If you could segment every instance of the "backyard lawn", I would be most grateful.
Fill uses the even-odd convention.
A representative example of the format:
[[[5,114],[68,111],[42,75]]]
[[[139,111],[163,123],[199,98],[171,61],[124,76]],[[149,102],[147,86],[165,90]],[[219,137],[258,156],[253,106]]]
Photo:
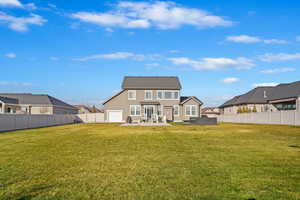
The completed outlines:
[[[191,126],[175,125],[168,127],[121,127],[116,124],[79,124],[65,126],[0,133],[0,199],[51,199],[120,199],[143,200],[176,199],[219,200],[223,199],[234,200],[300,200],[300,127],[285,126],[222,124],[218,126]]]

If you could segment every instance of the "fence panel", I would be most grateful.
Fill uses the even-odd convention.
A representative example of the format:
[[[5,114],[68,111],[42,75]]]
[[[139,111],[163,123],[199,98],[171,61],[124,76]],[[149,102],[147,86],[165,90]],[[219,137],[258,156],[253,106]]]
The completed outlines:
[[[77,116],[81,122],[86,123],[103,123],[104,121],[104,113],[89,113],[85,114],[77,114]]]
[[[273,124],[294,125],[300,125],[300,112],[298,111],[281,111],[279,112],[272,112],[252,113],[237,114],[231,115],[222,115],[218,116],[218,121],[221,122],[243,123],[247,123],[266,124]]]

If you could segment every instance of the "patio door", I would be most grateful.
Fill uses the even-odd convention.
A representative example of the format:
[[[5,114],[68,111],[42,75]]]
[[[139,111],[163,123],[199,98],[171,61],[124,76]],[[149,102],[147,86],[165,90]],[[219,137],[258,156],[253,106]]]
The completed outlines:
[[[152,105],[144,105],[144,115],[148,121],[149,120],[152,119],[154,112],[154,106]]]

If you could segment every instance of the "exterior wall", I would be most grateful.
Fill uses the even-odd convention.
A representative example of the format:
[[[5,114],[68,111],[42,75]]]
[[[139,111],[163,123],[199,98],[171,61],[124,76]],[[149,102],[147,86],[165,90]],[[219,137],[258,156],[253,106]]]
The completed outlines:
[[[130,113],[129,114],[129,109],[130,105],[140,105],[141,101],[154,102],[160,102],[160,104],[164,106],[168,106],[179,105],[180,100],[157,100],[157,95],[156,90],[152,90],[152,94],[153,96],[152,100],[145,100],[144,98],[145,94],[145,90],[136,90],[136,100],[128,100],[128,90],[125,90],[122,92],[117,96],[113,98],[105,104],[104,105],[105,116],[105,120],[108,121],[107,111],[112,110],[122,110],[123,112],[123,121],[125,122]],[[141,117],[142,116],[132,116],[132,120],[135,121],[139,121]],[[179,117],[175,117],[174,120],[178,120],[181,118]],[[141,109],[141,115],[143,111],[143,110],[142,106]],[[155,106],[155,111],[153,112],[156,112],[157,106]],[[177,91],[181,92],[178,90],[172,90],[172,91]],[[166,91],[171,91],[170,89]],[[179,95],[180,97],[180,92]]]
[[[195,99],[191,99],[189,100],[182,105],[180,107],[180,117],[179,121],[185,120],[189,120],[191,118],[188,116],[186,116],[185,110],[185,106],[188,105],[196,105],[197,107],[197,115],[194,117],[201,117],[201,106],[198,101],[194,100]]]
[[[300,111],[300,98],[299,96],[296,102],[296,110],[299,111]]]
[[[29,113],[33,115],[42,114],[47,114],[49,115],[53,114],[53,108],[50,106],[32,106],[31,109],[31,113]]]
[[[0,109],[0,113],[6,114],[5,113],[9,114],[13,114],[17,113],[17,112],[19,108],[19,106],[15,104],[9,104],[1,102],[2,104],[2,108]],[[8,112],[8,109],[10,109],[10,112]]]
[[[21,107],[18,111],[17,113],[20,114],[27,114],[38,115],[43,114],[41,115],[47,114],[45,115],[60,114],[76,114],[78,113],[77,109],[72,109],[64,107],[52,106],[47,106],[39,105],[41,106],[29,105],[21,105]],[[25,110],[27,107],[27,113]]]

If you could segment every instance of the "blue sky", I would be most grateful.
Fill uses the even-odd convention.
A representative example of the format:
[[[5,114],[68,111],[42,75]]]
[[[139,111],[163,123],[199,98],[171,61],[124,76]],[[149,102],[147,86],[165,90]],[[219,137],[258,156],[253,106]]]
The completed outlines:
[[[300,22],[299,17],[300,5],[299,1],[260,1],[209,0],[185,1],[145,1],[59,0],[0,0],[0,92],[21,92],[46,93],[65,100],[70,103],[98,104],[119,90],[124,75],[171,76],[179,76],[183,86],[183,95],[195,95],[205,102],[206,106],[218,105],[231,97],[247,91],[258,85],[274,85],[278,83],[300,80]]]

